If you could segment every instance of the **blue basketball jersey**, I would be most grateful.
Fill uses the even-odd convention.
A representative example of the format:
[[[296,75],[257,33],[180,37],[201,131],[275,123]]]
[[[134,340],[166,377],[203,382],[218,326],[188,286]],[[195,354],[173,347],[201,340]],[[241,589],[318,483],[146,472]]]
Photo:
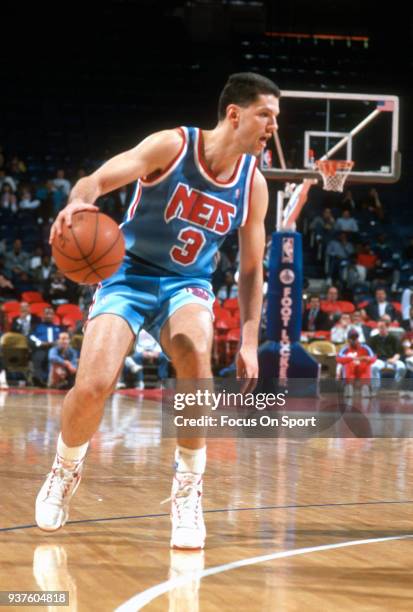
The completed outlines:
[[[130,205],[121,226],[124,233],[127,252],[150,266],[161,269],[160,275],[168,274],[209,279],[215,268],[215,255],[226,235],[246,222],[256,161],[256,157],[246,154],[241,156],[231,178],[227,181],[218,180],[213,177],[203,161],[202,146],[202,130],[192,127],[181,127],[183,142],[180,152],[161,175],[139,179]]]

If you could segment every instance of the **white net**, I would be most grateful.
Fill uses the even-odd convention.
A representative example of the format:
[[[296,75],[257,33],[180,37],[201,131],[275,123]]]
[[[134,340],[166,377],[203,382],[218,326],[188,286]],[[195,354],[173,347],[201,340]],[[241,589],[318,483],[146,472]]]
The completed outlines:
[[[323,189],[329,191],[342,192],[346,179],[354,164],[354,162],[350,160],[317,160],[315,163],[317,169],[322,176],[323,182]]]

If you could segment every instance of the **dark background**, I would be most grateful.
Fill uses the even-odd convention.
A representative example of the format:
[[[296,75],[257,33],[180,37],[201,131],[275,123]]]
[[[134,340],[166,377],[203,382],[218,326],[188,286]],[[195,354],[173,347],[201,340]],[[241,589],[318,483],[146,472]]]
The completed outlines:
[[[134,145],[141,137],[154,130],[184,123],[211,127],[215,124],[217,96],[229,73],[240,70],[255,70],[268,75],[283,88],[345,90],[402,95],[403,128],[401,140],[407,163],[412,156],[410,108],[412,99],[413,23],[410,11],[400,2],[389,3],[385,7],[369,0],[362,2],[291,0],[287,2],[264,2],[109,0],[95,5],[75,0],[66,4],[55,4],[47,9],[36,4],[3,3],[0,67],[2,78],[0,142],[7,151],[25,156],[64,156],[69,166],[79,166],[84,159],[100,160],[115,152]],[[368,36],[368,49],[361,43],[335,42],[266,37],[267,32],[324,33]],[[253,59],[244,57],[252,49]]]

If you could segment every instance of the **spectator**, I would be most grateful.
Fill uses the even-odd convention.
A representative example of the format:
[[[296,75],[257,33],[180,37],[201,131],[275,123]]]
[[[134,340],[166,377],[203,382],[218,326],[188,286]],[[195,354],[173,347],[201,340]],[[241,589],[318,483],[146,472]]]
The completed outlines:
[[[310,301],[309,308],[305,310],[303,317],[303,326],[302,324],[303,331],[313,332],[321,330],[329,330],[331,325],[327,314],[321,310],[320,298],[317,296],[311,296]]]
[[[22,210],[31,211],[39,209],[41,203],[39,199],[33,199],[33,197],[30,188],[24,188],[21,194],[21,198],[19,202],[19,209]]]
[[[360,343],[358,331],[354,329],[350,329],[347,336],[348,342],[340,351],[337,357],[337,363],[342,366],[342,376],[345,381],[344,395],[350,398],[355,390],[353,386],[356,379],[362,381],[361,393],[363,397],[371,397],[371,390],[369,385],[371,378],[371,366],[376,360],[376,356],[370,347],[366,344]]]
[[[326,207],[323,211],[321,215],[317,215],[310,223],[309,228],[312,233],[312,241],[314,244],[314,240],[323,246],[333,237],[333,232],[335,224],[335,219],[330,208]]]
[[[359,229],[358,224],[355,218],[351,216],[350,210],[346,209],[342,212],[341,216],[336,221],[334,227],[335,231],[342,232],[358,233]]]
[[[16,239],[13,244],[13,249],[5,254],[5,270],[7,274],[14,275],[18,275],[22,272],[29,272],[29,261],[30,259],[29,254],[23,251],[21,239]]]
[[[50,256],[48,254],[44,254],[41,258],[41,265],[37,267],[32,270],[32,277],[38,291],[45,294],[47,289],[49,285],[49,280],[55,267],[52,263]]]
[[[389,333],[388,324],[384,321],[378,321],[378,333],[370,338],[369,345],[377,356],[377,359],[372,368],[372,382],[375,389],[379,389],[381,377],[381,371],[385,368],[394,371],[396,383],[399,382],[405,375],[406,371],[406,367],[400,357],[402,351],[400,343],[397,337]]]
[[[348,335],[349,330],[351,326],[351,319],[349,314],[343,313],[340,318],[338,322],[331,328],[330,337],[331,342],[336,344],[340,344],[346,342]]]
[[[343,197],[341,201],[341,208],[343,209],[347,209],[351,211],[355,211],[356,205],[351,190],[347,189],[343,194]]]
[[[233,298],[238,296],[238,287],[235,281],[233,272],[230,270],[225,271],[224,283],[218,290],[216,294],[217,299],[222,303],[229,298]]]
[[[144,376],[143,367],[144,363],[158,364],[158,379],[161,385],[168,376],[169,363],[168,359],[155,339],[147,332],[142,328],[138,336],[133,355],[126,358],[124,369],[122,376],[123,381],[118,384],[118,388],[125,386],[125,381],[130,371],[135,377],[134,384],[138,389],[144,389]]]
[[[43,387],[47,386],[48,374],[48,354],[50,349],[56,341],[62,331],[61,327],[53,322],[54,318],[54,309],[48,306],[44,311],[43,320],[34,328],[33,332],[29,337],[32,348],[33,376],[33,381],[35,385]]]
[[[13,219],[17,220],[19,207],[18,206],[17,197],[8,184],[4,184],[0,194],[0,208],[3,218],[7,219]]]
[[[359,341],[364,344],[370,337],[371,328],[364,324],[361,310],[355,310],[351,315],[351,324],[350,329],[354,329],[358,332],[359,336]]]
[[[364,241],[359,247],[358,252],[356,258],[356,264],[364,269],[363,280],[370,277],[374,269],[380,262],[378,256],[374,253],[372,249],[369,241]]]
[[[16,183],[12,177],[6,175],[6,172],[4,168],[0,168],[0,190],[2,190],[4,185],[8,185],[11,189],[14,194],[17,190],[17,186]]]
[[[68,332],[60,332],[55,346],[51,347],[48,353],[49,371],[48,386],[52,388],[67,389],[73,385],[77,368],[77,354],[75,350],[70,347],[70,338]]]
[[[341,308],[339,301],[339,291],[337,287],[331,285],[327,291],[326,298],[321,301],[321,306],[322,310],[328,314],[330,322],[330,328],[339,319],[342,313]]]
[[[33,333],[34,329],[37,325],[41,323],[41,319],[36,315],[30,313],[29,303],[25,302],[21,302],[20,307],[20,315],[14,318],[11,327],[11,331],[22,334],[27,337],[28,337]]]
[[[413,331],[413,307],[410,307],[409,312],[409,318],[407,319],[403,319],[402,324],[403,328],[408,332]]]
[[[347,233],[343,232],[339,234],[339,236],[328,243],[326,249],[326,270],[329,282],[336,279],[345,280],[346,278],[346,271],[349,265],[351,256],[354,254],[354,247],[348,240]]]
[[[54,189],[60,191],[64,195],[66,200],[70,192],[71,186],[70,181],[65,177],[65,173],[64,169],[58,169],[56,174],[56,178],[52,179],[51,183]]]
[[[45,283],[45,288],[44,293],[47,301],[55,306],[71,302],[74,298],[75,288],[74,290],[75,285],[68,279],[64,275],[60,270],[56,270],[51,273],[49,278]]]
[[[375,291],[375,300],[369,304],[365,309],[365,313],[368,318],[372,320],[377,321],[385,315],[389,315],[391,321],[398,320],[398,316],[396,311],[394,307],[391,303],[387,301],[387,291],[383,288],[377,288]]]
[[[413,288],[407,288],[403,290],[401,298],[401,315],[402,321],[408,321],[411,315],[410,310],[413,305]]]

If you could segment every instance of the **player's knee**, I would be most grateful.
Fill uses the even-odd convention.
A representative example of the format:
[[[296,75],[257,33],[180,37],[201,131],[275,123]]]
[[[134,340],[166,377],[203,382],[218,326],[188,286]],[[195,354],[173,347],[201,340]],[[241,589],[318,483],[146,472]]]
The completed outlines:
[[[98,378],[91,377],[91,378],[85,381],[77,381],[75,387],[75,391],[83,406],[91,406],[96,402],[104,401],[111,393],[113,386],[111,382],[102,377]]]
[[[174,366],[178,375],[183,375],[195,378],[210,376],[210,363],[211,359],[209,342],[201,342],[196,345],[187,345],[180,348],[180,350],[175,352]]]

